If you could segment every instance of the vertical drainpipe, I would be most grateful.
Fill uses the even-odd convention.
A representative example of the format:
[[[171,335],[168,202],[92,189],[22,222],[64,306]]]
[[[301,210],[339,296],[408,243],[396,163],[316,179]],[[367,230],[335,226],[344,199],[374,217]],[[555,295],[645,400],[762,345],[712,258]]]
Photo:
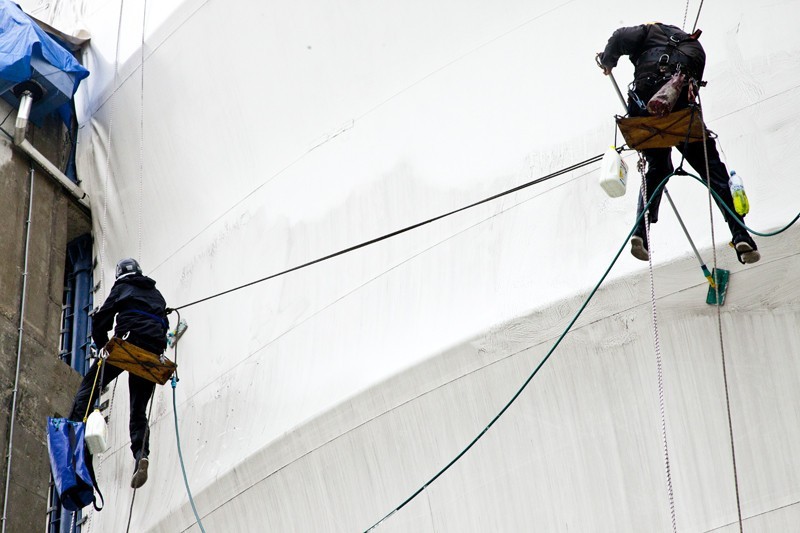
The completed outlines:
[[[13,445],[13,432],[15,423],[17,395],[18,391],[22,348],[28,275],[28,263],[34,187],[34,171],[32,165],[29,170],[30,178],[30,187],[28,213],[26,223],[26,234],[25,239],[22,290],[20,306],[20,314],[18,334],[18,345],[16,357],[16,365],[15,378],[12,396],[12,401],[9,430],[8,448],[2,522],[2,533],[6,531],[9,490],[10,483]]]
[[[79,374],[85,375],[86,371],[88,347],[90,343],[88,334],[88,313],[90,309],[92,257],[91,252],[91,238],[88,234],[77,238],[71,242],[68,248],[74,279],[72,306],[73,317],[71,345],[72,360],[71,365]]]

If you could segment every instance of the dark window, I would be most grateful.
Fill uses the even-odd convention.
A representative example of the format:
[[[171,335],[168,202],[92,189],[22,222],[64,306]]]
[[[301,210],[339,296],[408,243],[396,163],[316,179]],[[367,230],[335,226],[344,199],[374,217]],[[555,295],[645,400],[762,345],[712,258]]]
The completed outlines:
[[[71,241],[67,247],[62,308],[61,348],[59,358],[82,375],[86,373],[89,367],[91,336],[91,319],[89,315],[93,305],[92,284],[92,240],[90,234],[85,234]],[[85,519],[80,512],[72,513],[62,508],[54,487],[51,475],[50,493],[48,501],[48,533],[80,533],[82,524]]]

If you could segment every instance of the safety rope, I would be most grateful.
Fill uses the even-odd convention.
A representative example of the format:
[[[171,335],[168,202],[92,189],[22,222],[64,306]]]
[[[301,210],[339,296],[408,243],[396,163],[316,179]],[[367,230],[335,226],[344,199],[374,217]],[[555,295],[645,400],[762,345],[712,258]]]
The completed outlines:
[[[683,22],[681,28],[683,31],[685,28],[689,8],[690,0],[686,0],[685,11],[684,10]]]
[[[114,75],[112,81],[112,93],[110,97],[110,105],[108,126],[105,150],[106,150],[105,173],[103,187],[103,206],[101,222],[100,276],[100,290],[104,301],[107,294],[106,290],[105,273],[106,245],[108,218],[109,177],[111,172],[111,157],[113,122],[116,106],[116,86],[119,75],[119,61],[120,39],[124,5],[124,0],[121,0],[119,10],[114,62]],[[115,380],[109,405],[108,416],[110,417],[117,386],[117,380]],[[101,474],[103,460],[97,464],[95,471],[95,478]]]
[[[700,5],[698,9],[697,15],[693,26],[692,33],[697,29],[697,24],[699,20],[700,14],[703,6],[704,0],[701,0]]]
[[[244,284],[173,308],[177,310],[186,308],[239,290],[313,265],[382,241],[423,226],[491,201],[573,171],[601,160],[604,154],[600,154],[570,166],[483,199],[462,207],[411,225],[384,235],[374,238],[314,260],[301,264],[279,272]]]
[[[176,395],[176,387],[179,380],[176,370],[171,379],[172,395],[173,413],[177,450],[185,487],[189,501],[197,523],[201,531],[205,533],[205,530],[195,504],[188,480],[184,461],[182,451],[178,421]],[[178,341],[177,334],[174,345],[175,357],[175,362],[177,367],[178,351]],[[176,331],[180,324],[181,319],[179,311],[175,310],[177,317]]]
[[[697,24],[699,20],[701,10],[702,10],[704,0],[701,0],[694,23],[692,30],[693,31],[689,33],[693,33],[697,28]],[[689,8],[690,0],[686,1],[684,16],[683,19],[683,23],[681,27],[682,31],[685,29],[687,17]]]
[[[145,36],[147,5],[147,1],[143,0],[143,6],[142,25],[140,78],[141,82],[140,99],[140,148],[139,171],[139,198],[138,221],[138,260],[142,261],[142,238],[143,216],[143,191],[144,155],[144,103],[145,63]]]
[[[654,285],[654,273],[653,269],[649,209],[645,208],[643,212],[645,223],[645,237],[647,242],[649,281],[651,300],[651,313],[654,347],[656,359],[657,382],[659,403],[659,409],[666,481],[670,514],[673,533],[677,532],[676,512],[671,474],[666,423],[665,392],[663,373],[663,361],[661,353],[656,300]],[[643,206],[648,199],[644,160],[640,151],[638,168],[642,178],[640,190]]]
[[[93,382],[92,388],[90,392],[89,399],[91,400],[94,394],[99,377],[101,373],[101,367],[104,368],[103,365],[104,360],[101,356],[96,367],[95,376]],[[84,424],[87,421],[91,407],[94,402],[88,401],[86,411],[83,420]],[[102,386],[102,378],[101,380],[101,388]]]
[[[727,373],[723,331],[721,317],[721,305],[717,305],[717,321],[723,378],[725,394],[731,454],[737,510],[739,530],[743,533],[743,525],[735,450],[728,380]],[[713,202],[712,190],[710,185],[711,179],[705,124],[701,105],[698,109],[703,132],[703,145],[706,179],[708,194],[709,215],[714,267],[715,276],[718,271],[714,229]],[[719,284],[715,284],[716,302],[720,303],[719,290]],[[702,104],[698,92],[698,104]]]

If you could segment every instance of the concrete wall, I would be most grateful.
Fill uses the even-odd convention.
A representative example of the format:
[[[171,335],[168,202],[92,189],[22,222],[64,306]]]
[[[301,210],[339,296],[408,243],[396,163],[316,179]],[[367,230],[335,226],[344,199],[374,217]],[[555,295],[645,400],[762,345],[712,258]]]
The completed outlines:
[[[66,246],[69,238],[89,229],[89,217],[40,169],[34,168],[33,207],[28,263],[28,282],[12,453],[11,473],[6,531],[41,531],[45,524],[49,476],[49,466],[45,436],[45,418],[55,414],[66,415],[80,377],[58,358]],[[0,417],[0,445],[3,449],[0,484],[0,500],[5,492],[11,409],[14,387],[25,254],[25,235],[30,189],[28,156],[14,150],[10,140],[4,136],[0,140],[0,197],[4,200],[0,213],[0,395],[3,408]],[[55,164],[64,167],[64,127],[54,119],[40,128],[31,127],[28,138]]]

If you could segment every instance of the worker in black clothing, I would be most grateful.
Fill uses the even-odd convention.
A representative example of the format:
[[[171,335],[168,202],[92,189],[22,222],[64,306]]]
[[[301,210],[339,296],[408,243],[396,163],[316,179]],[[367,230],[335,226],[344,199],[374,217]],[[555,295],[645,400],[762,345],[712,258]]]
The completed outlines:
[[[137,260],[128,258],[120,261],[116,267],[116,281],[103,305],[93,314],[92,335],[94,343],[101,348],[109,341],[108,334],[116,318],[115,336],[153,353],[162,354],[166,348],[166,335],[169,326],[166,311],[166,303],[161,293],[156,289],[154,280],[143,275]],[[147,481],[149,447],[147,425],[146,407],[155,387],[154,383],[129,372],[130,414],[129,426],[132,452],[136,461],[131,484],[132,488],[139,488]],[[87,412],[87,406],[93,404],[99,391],[124,371],[120,368],[106,364],[102,373],[102,384],[94,385],[99,368],[97,360],[85,375],[74,400],[70,420],[81,421]]]
[[[670,79],[677,72],[683,73],[688,81],[683,87],[673,110],[685,109],[692,103],[703,74],[705,63],[705,53],[698,40],[699,30],[690,36],[677,27],[654,22],[637,26],[619,28],[613,33],[599,59],[604,74],[609,75],[622,55],[628,55],[635,67],[634,80],[630,86],[628,102],[628,112],[631,117],[649,116],[646,106],[648,102]],[[652,148],[642,150],[642,154],[647,163],[645,180],[648,198],[654,198],[648,210],[650,223],[657,223],[662,187],[654,197],[652,192],[674,169],[671,158],[671,148]],[[720,159],[714,139],[709,137],[705,144],[710,174],[710,186],[720,197],[725,205],[735,214],[733,199],[728,184],[728,171]],[[761,259],[756,244],[750,235],[742,226],[743,216],[737,214],[733,216],[719,205],[732,235],[732,244],[741,263],[753,263]],[[703,141],[697,141],[686,144],[680,143],[677,147],[688,162],[704,180],[708,181]],[[631,237],[631,252],[637,259],[649,260],[644,216]],[[640,194],[637,215],[642,214],[644,202]]]

